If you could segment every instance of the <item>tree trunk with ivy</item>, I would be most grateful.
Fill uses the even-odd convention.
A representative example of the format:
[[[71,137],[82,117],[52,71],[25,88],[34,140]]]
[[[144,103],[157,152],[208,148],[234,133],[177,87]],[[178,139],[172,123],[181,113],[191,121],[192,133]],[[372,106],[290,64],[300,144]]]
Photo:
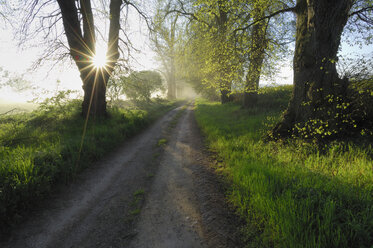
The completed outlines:
[[[273,132],[274,138],[285,138],[299,133],[296,127],[304,127],[309,124],[317,122],[321,129],[320,132],[331,123],[327,123],[335,117],[333,111],[340,100],[346,96],[347,80],[340,79],[336,69],[337,53],[340,43],[342,31],[347,22],[352,4],[352,0],[298,0],[296,10],[297,19],[296,34],[296,45],[293,63],[294,71],[294,86],[291,100],[281,122],[274,128]]]

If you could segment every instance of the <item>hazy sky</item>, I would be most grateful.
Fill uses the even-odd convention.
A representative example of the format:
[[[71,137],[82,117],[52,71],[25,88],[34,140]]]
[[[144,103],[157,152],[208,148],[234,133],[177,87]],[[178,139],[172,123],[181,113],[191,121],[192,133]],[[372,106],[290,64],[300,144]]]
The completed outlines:
[[[65,63],[52,67],[54,62],[50,62],[34,71],[28,71],[32,64],[39,58],[43,51],[43,46],[37,46],[39,41],[37,39],[28,41],[28,45],[36,45],[36,47],[31,47],[26,46],[18,47],[18,40],[15,40],[11,26],[0,19],[0,67],[12,73],[20,74],[24,74],[24,78],[30,81],[41,90],[45,90],[52,91],[57,89],[56,80],[62,81],[58,89],[68,89],[82,91],[82,82],[79,76],[79,73],[75,64],[71,64],[67,59]],[[127,25],[131,27],[127,34],[134,46],[139,52],[132,51],[131,56],[135,57],[130,62],[130,67],[135,70],[155,69],[159,67],[154,59],[155,54],[153,53],[148,44],[149,42],[147,38],[148,30],[144,21],[140,19],[138,15],[132,11],[129,16]],[[15,92],[11,89],[7,87],[3,87],[0,91],[0,101],[5,100],[10,102],[27,101],[35,97],[29,92]],[[99,30],[107,37],[108,23],[103,23]],[[106,44],[102,44],[99,49],[106,49]]]
[[[31,66],[32,62],[36,60],[43,51],[43,47],[38,46],[33,48],[22,49],[17,47],[17,43],[14,39],[10,25],[5,25],[0,19],[0,67],[11,72],[22,74]],[[62,82],[58,89],[69,89],[81,91],[82,83],[80,79],[78,70],[74,64],[70,66],[66,63],[62,66],[60,65],[55,67],[48,73],[51,68],[50,63],[36,70],[25,74],[25,78],[29,80],[35,85],[42,89],[52,90],[56,90],[56,82],[58,78]],[[148,42],[147,37],[148,32],[145,23],[140,20],[137,15],[132,13],[129,17],[128,23],[131,27],[129,34],[133,43],[142,53],[137,53],[133,52],[132,55],[136,58],[137,62],[133,61],[131,63],[132,68],[139,70],[148,69],[154,69],[158,67],[154,59],[154,54],[147,45]],[[10,102],[14,102],[31,100],[33,97],[31,93],[17,93],[8,88],[2,88],[0,91],[0,100],[5,100]],[[364,54],[373,53],[373,46],[352,47],[342,42],[340,55],[347,57],[351,54]],[[276,83],[282,84],[287,83],[292,83],[291,56],[282,68],[280,73],[276,78]],[[39,42],[35,40],[36,45]],[[34,41],[30,41],[31,45]]]

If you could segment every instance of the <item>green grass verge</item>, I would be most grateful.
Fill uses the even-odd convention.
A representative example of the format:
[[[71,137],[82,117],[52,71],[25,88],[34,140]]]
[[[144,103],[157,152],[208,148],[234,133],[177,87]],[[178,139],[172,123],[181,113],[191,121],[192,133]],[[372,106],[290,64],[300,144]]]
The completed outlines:
[[[373,164],[371,147],[362,148],[356,145],[336,143],[329,145],[322,154],[314,145],[300,141],[295,141],[290,144],[264,143],[261,138],[268,129],[270,124],[277,120],[285,107],[290,95],[290,87],[265,88],[259,98],[258,108],[245,110],[234,104],[224,104],[197,100],[195,114],[199,125],[205,134],[209,147],[215,151],[224,164],[220,169],[230,183],[229,199],[237,207],[238,211],[247,221],[244,233],[250,247],[373,247]]]
[[[80,101],[74,101],[63,107],[49,106],[47,110],[40,110],[25,114],[5,116],[0,119],[0,231],[5,230],[21,219],[23,214],[33,205],[51,192],[57,183],[67,183],[73,179],[79,171],[101,158],[127,138],[135,134],[164,113],[176,106],[176,102],[171,102],[158,100],[150,104],[143,104],[140,109],[109,109],[109,119],[90,119],[85,133],[84,141],[82,146],[82,137],[85,120],[80,115]]]

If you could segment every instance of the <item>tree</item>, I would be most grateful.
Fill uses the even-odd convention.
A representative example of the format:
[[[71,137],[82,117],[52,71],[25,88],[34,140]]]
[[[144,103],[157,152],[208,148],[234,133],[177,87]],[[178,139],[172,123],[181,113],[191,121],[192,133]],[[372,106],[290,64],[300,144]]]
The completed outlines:
[[[135,101],[140,100],[149,102],[152,94],[158,91],[164,91],[164,87],[162,79],[159,73],[154,71],[142,71],[138,72],[132,72],[128,77],[124,76],[120,76],[120,83],[124,93],[126,97]]]
[[[119,66],[114,70],[114,71],[107,84],[107,91],[106,93],[109,106],[117,106],[119,105],[121,96],[123,96],[124,92],[123,91],[123,86],[122,81],[120,77],[128,73],[128,72],[127,68],[123,68]]]
[[[235,45],[231,30],[235,21],[232,17],[237,3],[234,1],[228,1],[216,0],[212,1],[202,0],[192,1],[194,8],[189,12],[185,9],[182,3],[178,12],[185,16],[189,16],[192,22],[189,26],[189,32],[191,35],[188,45],[190,48],[187,55],[193,57],[194,61],[188,59],[187,61],[200,65],[200,73],[204,87],[210,88],[214,88],[220,91],[220,98],[222,103],[226,103],[232,101],[232,83],[235,79],[239,78],[238,74],[242,73],[240,59],[236,54],[234,49]]]
[[[72,56],[79,70],[81,78],[83,82],[84,97],[82,105],[82,114],[87,115],[91,114],[101,116],[106,115],[106,84],[115,65],[119,57],[118,45],[120,25],[120,15],[121,5],[123,4],[122,0],[110,0],[110,28],[108,40],[107,57],[107,65],[101,68],[94,65],[93,61],[96,51],[96,38],[94,21],[91,4],[91,0],[80,0],[82,18],[80,20],[78,14],[77,1],[71,0],[57,0],[60,8],[65,32],[67,38],[71,56]],[[81,24],[83,28],[82,31]]]
[[[185,2],[180,3],[179,11],[175,11],[185,16],[189,16],[192,23],[188,27],[190,39],[184,46],[192,48],[187,50],[186,55],[194,59],[188,59],[190,63],[198,65],[203,84],[209,88],[216,88],[220,91],[222,103],[231,101],[233,93],[240,92],[245,92],[245,97],[244,106],[255,104],[256,92],[259,86],[259,79],[262,74],[264,65],[269,69],[271,64],[271,59],[280,54],[280,46],[284,50],[284,48],[287,43],[283,41],[288,33],[289,28],[280,28],[282,32],[276,32],[274,26],[285,23],[285,21],[277,17],[275,21],[270,22],[270,17],[264,18],[266,13],[270,12],[271,9],[275,9],[283,6],[285,1],[270,1],[256,0],[246,1],[242,0],[230,1],[216,0],[212,1],[201,0],[197,1],[188,1],[193,3],[193,7],[188,10],[185,7]],[[192,77],[197,73],[194,70]],[[246,80],[243,78],[246,74]]]
[[[288,108],[284,114],[283,119],[273,130],[274,137],[287,137],[297,133],[297,128],[302,128],[311,121],[316,119],[325,127],[332,125],[329,121],[336,117],[334,111],[336,107],[335,104],[341,103],[336,99],[345,99],[348,85],[348,80],[339,78],[336,68],[337,54],[341,39],[341,35],[347,22],[350,17],[356,14],[361,14],[367,11],[372,11],[372,7],[368,1],[338,0],[323,1],[319,0],[298,0],[295,8],[293,9],[297,17],[296,40],[295,52],[293,61],[294,71],[294,90]],[[354,5],[359,5],[365,2],[369,4],[351,13]],[[338,118],[334,120],[334,128],[340,124]]]
[[[243,93],[243,107],[250,107],[256,104],[260,78],[264,76],[268,76],[276,74],[276,67],[280,64],[281,58],[288,53],[288,44],[293,41],[292,26],[293,20],[292,16],[286,15],[267,15],[282,8],[291,2],[290,0],[272,1],[252,0],[250,1],[237,1],[236,11],[234,12],[233,34],[235,38],[235,46],[236,54],[241,57],[245,74],[245,81],[241,89]]]
[[[3,87],[8,87],[15,91],[19,92],[23,92],[29,90],[35,89],[35,88],[30,81],[26,80],[22,74],[21,75],[17,73],[12,73],[0,67],[0,89]]]
[[[167,2],[164,7],[163,1],[159,1],[158,4],[157,12],[153,20],[153,29],[152,36],[151,40],[154,46],[154,48],[162,64],[164,70],[164,74],[167,82],[167,96],[170,100],[176,98],[176,88],[177,90],[176,81],[176,52],[175,50],[177,45],[178,39],[178,25],[179,14],[169,14],[170,9],[172,5],[172,1]]]
[[[270,21],[263,19],[267,6],[260,6],[260,2],[259,4],[256,0],[253,5],[253,20],[254,24],[251,31],[251,45],[248,57],[249,62],[249,66],[247,71],[245,89],[244,93],[243,106],[247,108],[256,104],[257,98],[257,91],[259,88],[259,84],[262,68],[264,62],[265,50],[268,45],[267,32],[267,28]]]
[[[46,51],[41,59],[48,58],[59,52],[61,56],[56,59],[61,60],[65,55],[69,56],[77,67],[80,73],[80,77],[83,83],[84,97],[82,105],[82,115],[85,116],[91,115],[106,116],[106,85],[117,63],[119,62],[120,52],[124,53],[118,43],[122,41],[124,45],[128,50],[131,43],[120,38],[119,34],[122,29],[125,38],[129,38],[121,27],[127,18],[121,18],[121,12],[126,9],[128,14],[128,7],[133,7],[141,16],[145,18],[145,16],[133,2],[125,0],[95,1],[87,0],[50,0],[46,1],[28,0],[20,4],[19,8],[26,11],[25,17],[20,29],[21,39],[23,43],[31,37],[33,38],[41,34],[45,40]],[[100,39],[107,41],[106,62],[100,66],[94,63],[97,56],[97,33]],[[100,26],[96,25],[95,18],[93,18],[98,15],[104,19],[109,19],[109,30],[106,38],[98,31]],[[68,53],[63,53],[61,49],[68,50]],[[97,18],[96,20],[100,25],[101,19]],[[62,26],[58,26],[62,22]]]
[[[202,70],[206,64],[206,61],[203,60],[204,56],[203,51],[207,51],[207,46],[193,46],[198,40],[202,40],[201,37],[195,38],[199,34],[191,28],[184,28],[183,33],[180,40],[180,49],[178,49],[177,62],[179,75],[178,76],[181,80],[191,85],[196,93],[197,93],[208,99],[216,101],[220,101],[220,93],[218,87],[210,83],[206,83],[206,72]]]

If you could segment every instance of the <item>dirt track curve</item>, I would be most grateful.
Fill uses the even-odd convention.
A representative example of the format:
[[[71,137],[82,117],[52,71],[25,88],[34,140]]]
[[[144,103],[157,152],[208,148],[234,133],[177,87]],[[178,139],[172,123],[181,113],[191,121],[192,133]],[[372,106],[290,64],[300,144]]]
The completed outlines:
[[[30,214],[30,218],[13,232],[6,243],[1,243],[0,247],[24,248],[28,247],[79,248],[108,247],[152,248],[241,247],[237,231],[238,221],[229,211],[225,202],[222,186],[208,165],[211,161],[204,149],[201,136],[195,120],[192,105],[187,105],[184,111],[181,107],[171,111],[146,130],[123,145],[105,159],[93,165],[81,174],[75,183],[61,189],[52,197],[42,204],[42,208]],[[164,145],[158,145],[160,139],[168,140]]]

